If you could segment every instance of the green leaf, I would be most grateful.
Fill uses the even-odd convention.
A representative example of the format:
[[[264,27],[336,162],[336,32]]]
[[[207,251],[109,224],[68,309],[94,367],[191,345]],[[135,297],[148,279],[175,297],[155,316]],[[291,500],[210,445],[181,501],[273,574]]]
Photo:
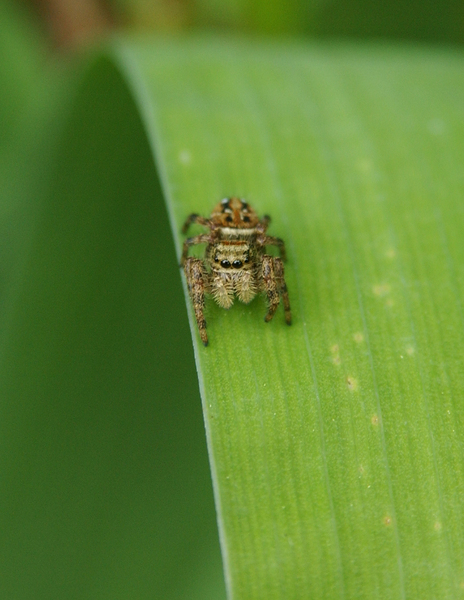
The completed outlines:
[[[462,216],[464,137],[461,100],[464,87],[462,53],[389,47],[317,47],[235,44],[208,40],[165,45],[142,44],[120,48],[123,70],[136,93],[158,161],[179,251],[181,223],[191,211],[206,215],[222,196],[243,195],[260,213],[273,215],[272,233],[287,240],[289,259],[286,269],[295,322],[286,328],[281,309],[270,324],[264,324],[265,304],[262,299],[224,311],[209,301],[206,312],[211,345],[203,349],[190,311],[206,423],[227,584],[231,598],[459,598],[464,587],[463,452],[463,255]]]
[[[0,580],[2,598],[223,598],[196,386],[180,291],[180,280],[162,202],[164,195],[179,257],[182,241],[180,226],[191,211],[206,215],[223,196],[245,196],[258,212],[273,216],[270,233],[285,239],[289,259],[285,270],[295,322],[287,328],[281,307],[270,324],[264,323],[265,302],[262,298],[224,310],[207,301],[209,347],[202,347],[187,298],[200,384],[226,580],[230,599],[455,599],[464,594],[463,335],[464,245],[462,239],[464,58],[459,52],[398,47],[253,44],[212,38],[164,42],[120,42],[94,63],[82,81],[59,147],[49,189],[37,201],[42,212],[31,252],[15,289],[15,308],[9,313],[0,366],[3,401],[0,414],[1,556],[6,574]]]

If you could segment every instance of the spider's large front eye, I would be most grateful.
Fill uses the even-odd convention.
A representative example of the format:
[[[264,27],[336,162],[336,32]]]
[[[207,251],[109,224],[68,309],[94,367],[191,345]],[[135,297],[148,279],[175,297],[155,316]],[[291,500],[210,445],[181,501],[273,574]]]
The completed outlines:
[[[231,265],[230,261],[229,261],[225,259],[221,261],[221,266],[224,268],[229,268]]]
[[[242,261],[240,260],[234,260],[232,264],[234,268],[238,268],[242,267]]]

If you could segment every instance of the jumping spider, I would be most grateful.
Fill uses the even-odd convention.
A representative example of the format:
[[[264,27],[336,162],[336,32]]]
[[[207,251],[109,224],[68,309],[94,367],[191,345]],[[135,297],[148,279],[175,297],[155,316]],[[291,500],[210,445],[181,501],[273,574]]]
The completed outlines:
[[[241,302],[249,303],[258,292],[267,293],[268,303],[268,311],[265,317],[266,323],[272,319],[282,297],[286,323],[291,325],[291,314],[287,288],[285,283],[283,262],[286,258],[284,242],[279,238],[267,236],[266,231],[270,222],[270,216],[265,216],[260,220],[254,210],[243,200],[234,197],[223,199],[213,210],[209,219],[193,214],[188,217],[182,229],[184,235],[193,222],[208,228],[209,232],[184,240],[181,264],[184,269],[202,342],[206,347],[208,340],[204,316],[205,294],[211,295],[220,306],[227,309],[233,304],[235,294]],[[204,259],[188,257],[188,251],[191,245],[207,244]],[[269,245],[278,246],[281,258],[274,257],[265,253],[265,248]]]

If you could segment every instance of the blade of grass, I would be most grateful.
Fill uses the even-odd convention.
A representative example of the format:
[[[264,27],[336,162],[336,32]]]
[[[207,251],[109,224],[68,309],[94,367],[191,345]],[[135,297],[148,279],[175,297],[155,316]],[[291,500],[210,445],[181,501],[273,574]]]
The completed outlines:
[[[461,52],[387,47],[291,47],[199,40],[174,44],[127,44],[115,52],[138,101],[159,166],[178,250],[181,244],[180,225],[190,211],[207,215],[216,201],[227,195],[245,196],[260,212],[273,216],[272,234],[283,237],[288,245],[287,279],[294,311],[294,326],[286,328],[280,311],[270,325],[263,324],[264,301],[223,311],[210,302],[206,311],[211,347],[202,348],[190,308],[190,317],[203,402],[229,598],[457,598],[464,583],[463,457],[463,270],[462,214],[464,139],[461,99],[464,90],[463,59]]]

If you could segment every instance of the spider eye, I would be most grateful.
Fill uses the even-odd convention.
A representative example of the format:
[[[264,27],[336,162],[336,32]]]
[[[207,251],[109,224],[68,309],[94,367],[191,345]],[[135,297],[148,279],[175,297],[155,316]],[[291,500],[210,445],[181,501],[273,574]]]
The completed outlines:
[[[242,261],[240,260],[234,260],[232,264],[234,268],[240,268],[242,265]]]
[[[232,222],[233,220],[233,218],[229,215],[224,219],[228,222]]]
[[[247,255],[244,260],[244,263],[249,263],[249,258]]]
[[[250,217],[248,216],[244,216],[243,219],[244,222],[250,222]]]
[[[229,268],[231,264],[228,260],[225,259],[221,261],[221,266],[224,268]]]
[[[215,262],[219,262],[219,259],[216,255],[214,259]]]

